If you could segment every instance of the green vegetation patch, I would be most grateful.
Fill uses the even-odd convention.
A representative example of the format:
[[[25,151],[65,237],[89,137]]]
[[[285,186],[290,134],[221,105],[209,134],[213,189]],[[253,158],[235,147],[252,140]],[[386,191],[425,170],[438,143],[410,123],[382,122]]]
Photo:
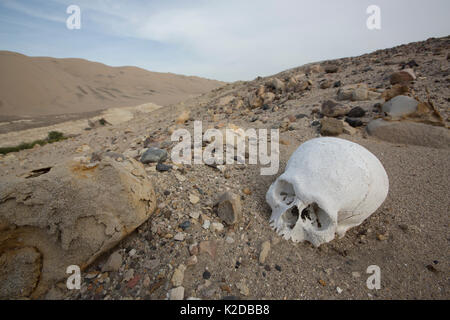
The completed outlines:
[[[31,149],[37,145],[43,146],[43,145],[60,141],[67,139],[67,137],[65,137],[63,133],[56,131],[51,131],[50,133],[49,131],[47,138],[39,140],[37,140],[28,143],[24,142],[16,146],[0,148],[0,154],[4,154],[4,155],[12,152],[16,152],[27,149]]]

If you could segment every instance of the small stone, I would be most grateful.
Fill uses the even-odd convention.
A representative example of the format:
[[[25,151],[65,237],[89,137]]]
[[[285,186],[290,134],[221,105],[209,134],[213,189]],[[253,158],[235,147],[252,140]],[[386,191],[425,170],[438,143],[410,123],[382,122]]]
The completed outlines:
[[[364,116],[366,112],[363,108],[359,107],[354,107],[356,108],[351,109],[347,116],[351,118],[357,118],[362,117]]]
[[[205,279],[206,280],[211,278],[211,274],[207,269],[206,272],[205,270],[202,276],[204,280]]]
[[[199,245],[199,252],[200,254],[205,253],[207,253],[214,259],[216,255],[217,246],[215,242],[211,240],[207,240],[209,241],[202,241]]]
[[[185,239],[185,233],[181,232],[177,233],[174,237],[174,240],[179,241],[184,241]]]
[[[337,117],[346,115],[350,110],[351,112],[351,107],[346,105],[339,104],[332,100],[327,100],[322,104],[321,108],[321,112],[324,116],[331,117]]]
[[[183,300],[184,296],[184,291],[185,291],[184,287],[180,286],[181,287],[174,288],[169,291],[169,300]]]
[[[211,225],[211,231],[216,232],[222,232],[224,229],[224,225],[222,223],[214,222]]]
[[[351,118],[347,117],[345,120],[345,122],[347,122],[351,127],[355,128],[363,126],[363,122],[359,119]]]
[[[134,269],[130,269],[126,271],[123,277],[123,279],[126,283],[127,282],[134,278]]]
[[[326,286],[326,282],[324,280],[320,279],[319,281],[318,279],[319,284],[323,285],[321,286]]]
[[[343,122],[333,118],[323,118],[321,122],[321,128],[320,133],[324,136],[337,136],[343,133]]]
[[[191,225],[190,221],[186,220],[188,221],[185,221],[178,226],[184,231],[188,229]]]
[[[277,265],[275,265],[275,269],[280,272],[282,271],[282,270],[281,266]]]
[[[128,254],[130,257],[133,257],[136,253],[137,252],[136,249],[131,249]]]
[[[196,255],[193,255],[189,257],[186,261],[186,266],[192,266],[197,264],[198,263],[198,259]]]
[[[172,276],[171,281],[172,285],[175,287],[181,286],[183,283],[184,277],[184,273],[186,269],[186,266],[182,264],[180,264],[175,270]]]
[[[118,271],[122,264],[122,255],[118,252],[120,251],[117,251],[110,255],[110,256],[107,261],[103,266],[102,268],[102,272],[113,271],[115,272]]]
[[[211,226],[210,220],[204,220],[202,227],[203,229],[207,230],[210,228],[210,224]]]
[[[214,207],[217,211],[218,216],[226,223],[229,225],[233,225],[237,223],[241,218],[241,206],[240,197],[228,191],[220,196],[217,202]]]
[[[344,290],[339,287],[336,288],[338,294],[341,294],[343,291]]]
[[[388,235],[386,234],[378,234],[377,237],[378,240],[381,241],[386,241],[388,239]]]
[[[199,248],[197,243],[193,243],[195,244],[191,244],[189,247],[189,253],[192,255],[197,255],[199,251]]]
[[[248,296],[250,291],[249,290],[248,286],[246,285],[244,281],[240,281],[242,282],[239,282],[236,286],[239,290],[242,295],[247,296]]]
[[[200,201],[200,198],[198,196],[191,194],[190,193],[189,198],[190,202],[195,205],[196,204]]]
[[[200,212],[196,211],[192,211],[194,212],[189,213],[189,216],[192,218],[197,220],[197,218],[198,220],[200,216]]]
[[[173,168],[172,167],[171,165],[167,165],[162,163],[158,163],[156,166],[156,170],[160,172],[164,172],[169,171]]]
[[[270,241],[266,241],[262,243],[261,250],[259,257],[259,263],[264,264],[267,257],[270,251]]]
[[[360,278],[360,276],[361,276],[359,272],[352,272],[352,277],[355,278]]]
[[[248,188],[244,188],[242,191],[243,193],[247,195],[251,195],[252,193],[250,189]]]
[[[157,162],[161,162],[165,161],[168,157],[168,155],[167,151],[162,149],[151,147],[150,146],[143,154],[140,160],[141,162],[145,164]]]
[[[146,289],[147,288],[150,286],[151,282],[150,278],[147,274],[144,278],[143,283],[143,285]]]

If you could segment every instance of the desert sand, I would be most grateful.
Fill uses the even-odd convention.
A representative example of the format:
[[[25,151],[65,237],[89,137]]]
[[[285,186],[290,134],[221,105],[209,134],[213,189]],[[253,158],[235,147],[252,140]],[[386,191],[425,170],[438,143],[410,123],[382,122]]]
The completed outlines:
[[[60,59],[48,57],[29,57],[18,53],[0,50],[0,121],[7,120],[6,116],[23,117],[91,112],[112,107],[133,106],[150,102],[164,106],[182,101],[188,98],[211,90],[223,84],[222,82],[198,77],[154,72],[135,67],[111,67],[100,63],[79,59]]]

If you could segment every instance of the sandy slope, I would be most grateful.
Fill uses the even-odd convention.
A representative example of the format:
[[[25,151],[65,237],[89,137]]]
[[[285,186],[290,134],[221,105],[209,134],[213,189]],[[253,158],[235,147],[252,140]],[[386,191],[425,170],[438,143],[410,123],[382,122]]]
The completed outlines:
[[[0,50],[0,116],[30,116],[87,112],[112,107],[128,105],[137,105],[148,102],[152,102],[163,106],[181,101],[197,94],[207,92],[223,84],[222,82],[196,77],[191,77],[167,73],[152,72],[135,67],[111,67],[100,63],[79,59],[59,59],[47,57],[30,57],[17,53]]]

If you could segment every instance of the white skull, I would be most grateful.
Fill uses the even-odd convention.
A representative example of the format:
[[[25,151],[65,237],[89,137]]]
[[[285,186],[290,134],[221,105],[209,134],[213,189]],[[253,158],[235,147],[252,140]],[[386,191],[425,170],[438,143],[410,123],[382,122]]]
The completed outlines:
[[[272,215],[270,219],[271,226],[287,240],[291,239],[295,242],[308,241],[317,247],[334,239],[336,233],[342,238],[348,229],[361,224],[368,217],[383,203],[388,193],[389,183],[385,169],[377,158],[365,148],[355,143],[342,139],[325,137],[313,139],[302,144],[293,154],[287,164],[285,172],[271,185],[266,195],[266,200],[272,209]]]

